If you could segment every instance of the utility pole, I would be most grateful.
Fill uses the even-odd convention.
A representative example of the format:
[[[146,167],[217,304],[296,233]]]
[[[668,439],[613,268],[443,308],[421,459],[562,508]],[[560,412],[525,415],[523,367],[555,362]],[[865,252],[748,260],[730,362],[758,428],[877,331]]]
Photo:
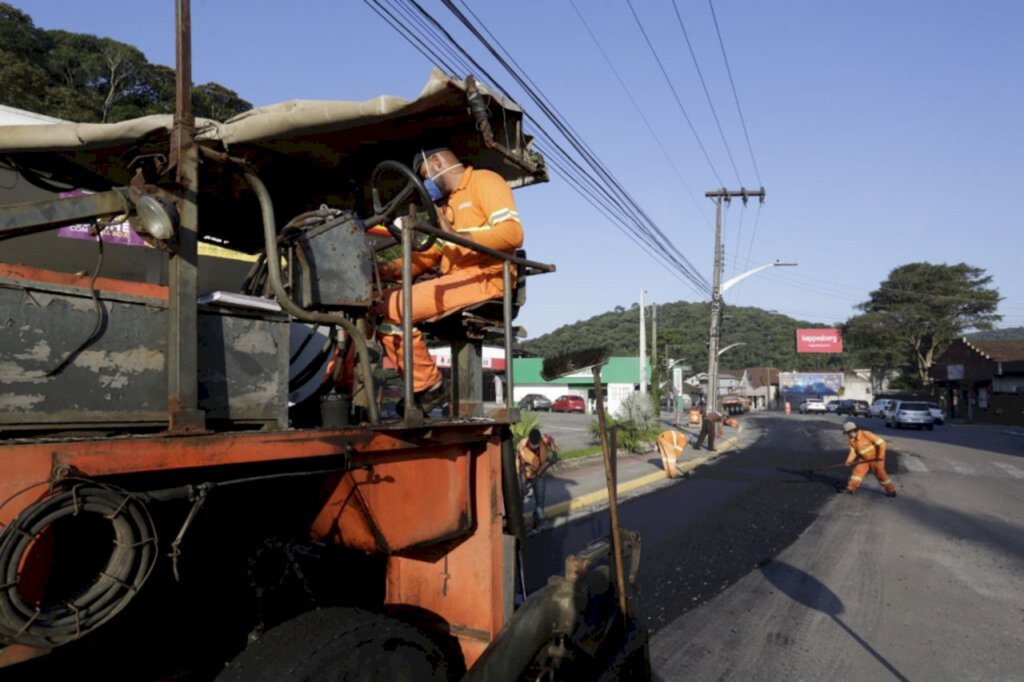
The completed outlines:
[[[645,313],[644,296],[645,290],[640,290],[640,300],[639,309],[640,315],[639,354],[640,376],[640,391],[641,395],[646,395],[647,391],[646,371],[646,334]]]
[[[657,399],[654,408],[654,414],[658,415],[662,414],[662,380],[662,372],[657,366],[657,303],[650,303],[650,363],[651,379],[654,383],[654,395]]]
[[[722,241],[722,207],[723,199],[727,204],[734,197],[741,197],[745,205],[750,197],[758,197],[763,204],[766,190],[762,187],[757,191],[751,191],[744,188],[737,190],[720,189],[706,192],[705,196],[716,201],[716,223],[713,278],[709,339],[707,400],[709,409],[719,410],[718,367],[718,351],[720,331],[720,320],[722,304],[721,278],[724,256]]]

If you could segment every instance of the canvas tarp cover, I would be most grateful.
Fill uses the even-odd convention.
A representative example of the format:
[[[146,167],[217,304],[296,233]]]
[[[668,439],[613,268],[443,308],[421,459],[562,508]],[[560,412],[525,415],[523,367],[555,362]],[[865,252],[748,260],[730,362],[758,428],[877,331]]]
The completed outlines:
[[[196,139],[201,145],[245,159],[271,190],[279,225],[293,216],[324,203],[369,214],[369,177],[378,162],[392,158],[408,165],[417,149],[448,145],[470,164],[498,171],[513,187],[547,180],[542,160],[530,150],[530,138],[522,133],[522,110],[513,102],[480,84],[496,141],[538,163],[538,171],[527,171],[485,146],[467,106],[465,83],[435,69],[419,96],[414,101],[386,95],[359,102],[328,100],[295,100],[250,110],[223,123],[205,119],[196,120]],[[140,157],[167,155],[173,116],[155,115],[110,124],[64,123],[41,125],[0,126],[0,159],[59,183],[97,191],[128,184]],[[200,172],[200,229],[246,250],[259,248],[258,205],[254,196],[236,175],[207,162]]]

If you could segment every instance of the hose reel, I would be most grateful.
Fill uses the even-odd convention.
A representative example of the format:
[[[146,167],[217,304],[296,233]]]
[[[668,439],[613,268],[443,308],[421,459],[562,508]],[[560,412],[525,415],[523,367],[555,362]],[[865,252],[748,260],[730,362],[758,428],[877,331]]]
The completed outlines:
[[[152,517],[142,501],[126,491],[93,482],[76,482],[70,486],[56,490],[28,507],[0,531],[0,643],[49,648],[75,640],[110,620],[128,604],[150,576],[158,555],[157,536]],[[39,584],[49,583],[54,576],[48,569],[73,565],[68,558],[46,563],[38,557],[53,549],[59,549],[68,524],[75,524],[75,539],[64,538],[71,546],[82,541],[77,531],[85,530],[87,534],[106,525],[114,545],[108,557],[102,547],[104,531],[92,533],[97,544],[88,547],[89,554],[100,566],[94,576],[75,576],[85,579],[64,589],[67,594],[26,596]],[[75,556],[86,564],[90,565],[86,557]],[[92,557],[93,550],[98,550],[99,557]]]

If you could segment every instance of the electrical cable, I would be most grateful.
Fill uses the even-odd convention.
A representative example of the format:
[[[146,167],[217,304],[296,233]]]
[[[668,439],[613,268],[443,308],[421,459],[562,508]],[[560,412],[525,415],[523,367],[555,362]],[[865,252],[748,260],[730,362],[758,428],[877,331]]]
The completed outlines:
[[[511,56],[501,43],[479,18],[467,7],[477,24],[470,21],[450,0],[441,1],[456,17],[479,41],[503,67],[555,125],[567,140],[588,163],[620,194],[629,201],[647,226],[646,231],[656,242],[660,240],[659,248],[674,250],[687,273],[687,278],[695,278],[694,284],[711,291],[707,282],[678,250],[643,210],[635,200],[581,139],[576,131],[564,119]],[[490,39],[485,38],[475,26],[480,26]],[[499,54],[498,49],[506,55],[508,59]],[[408,0],[418,5],[416,0]]]
[[[630,0],[625,0],[644,39],[648,46],[685,120],[719,185],[724,187],[724,183],[713,163],[708,152],[684,106],[681,99],[651,41]]]
[[[673,0],[673,7],[690,54],[697,72],[700,81],[727,154],[739,185],[743,186],[737,166],[727,140],[715,107],[711,98],[710,93],[697,59],[694,49],[687,32],[676,1],[677,0]]]
[[[100,226],[96,234],[98,253],[96,265],[89,283],[89,291],[94,305],[95,315],[95,322],[93,328],[87,338],[78,345],[75,349],[70,352],[55,366],[45,373],[45,377],[52,377],[64,370],[81,352],[97,339],[103,328],[105,317],[105,311],[95,286],[102,268],[104,253],[102,234],[104,226]]]
[[[611,190],[586,170],[550,135],[539,121],[527,115],[527,119],[538,128],[538,137],[549,141],[553,146],[563,152],[568,163],[576,167],[597,189],[605,194],[605,198],[615,204],[624,218],[636,225],[638,230],[652,247],[665,251],[668,241],[653,222],[593,155],[571,127],[562,120],[556,111],[552,111],[541,93],[534,92],[531,86],[532,82],[527,82],[499,55],[492,50],[492,54],[496,57],[552,121],[570,144],[590,165],[601,173],[603,180],[617,190]],[[484,76],[496,88],[511,99],[508,93],[465,49],[461,48],[448,31],[415,0],[407,0],[434,28],[429,32],[441,43],[454,44],[476,71]],[[671,257],[689,280],[700,290],[709,289],[706,282],[678,250],[673,248],[676,253]],[[390,12],[387,17],[382,16],[398,33],[411,42],[410,36],[413,32]],[[465,23],[482,43],[489,45],[462,14],[449,3],[445,4]],[[426,46],[416,42],[415,47],[422,53],[431,51]],[[623,205],[623,201],[628,202],[634,209],[628,209]],[[627,197],[620,201],[619,196]]]
[[[608,66],[616,78],[625,93],[671,166],[691,200],[708,227],[714,228],[704,210],[704,206],[698,199],[684,179],[677,165],[641,108],[630,90],[614,65],[593,31],[577,7],[574,0],[569,0],[570,4]]]
[[[158,541],[154,522],[145,505],[129,493],[113,486],[80,479],[67,479],[74,485],[54,491],[26,508],[0,532],[0,642],[48,648],[77,639],[110,620],[126,606],[142,587],[152,572],[157,556]],[[107,521],[114,537],[114,545],[109,557],[92,582],[71,596],[48,603],[27,602],[21,591],[22,583],[26,578],[21,571],[39,537],[63,520],[87,515]]]
[[[763,186],[759,170],[752,147],[747,127],[740,104],[734,80],[728,60],[717,17],[714,9],[712,0],[708,0],[716,32],[721,49],[723,58],[741,123],[743,129],[746,142],[759,186]]]

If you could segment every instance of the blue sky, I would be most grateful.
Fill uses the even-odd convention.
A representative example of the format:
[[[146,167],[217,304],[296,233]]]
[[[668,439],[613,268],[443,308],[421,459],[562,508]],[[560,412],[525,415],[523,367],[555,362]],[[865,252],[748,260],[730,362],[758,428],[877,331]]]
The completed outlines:
[[[978,2],[863,0],[857,2],[716,0],[714,4],[767,200],[763,208],[734,202],[725,215],[726,277],[777,258],[800,264],[755,275],[726,293],[727,304],[761,306],[820,324],[845,320],[893,268],[912,261],[966,263],[986,269],[1004,298],[1002,326],[1024,326],[1024,231],[1021,218],[1024,148],[1024,2],[992,0]],[[482,0],[471,7],[703,276],[711,277],[714,207],[704,192],[722,184],[758,186],[706,0],[676,0],[740,174],[733,171],[669,0],[632,0],[713,163],[699,149],[624,0],[575,2],[675,163],[675,171],[605,62],[568,0],[526,0],[514,4]],[[414,98],[432,66],[362,2],[193,0],[194,81],[222,83],[258,106],[290,99],[364,99],[384,93]],[[530,258],[557,263],[558,273],[530,279],[528,303],[518,319],[532,337],[619,306],[630,306],[645,288],[648,303],[699,299],[696,293],[617,231],[555,175],[549,184],[516,192]],[[92,0],[87,11],[68,3],[12,0],[40,26],[108,36],[139,46],[152,62],[173,65],[173,0]],[[424,6],[450,27],[456,23],[439,1],[423,0]],[[478,59],[485,51],[462,31],[454,32]],[[510,78],[486,59],[481,60],[516,94]]]

